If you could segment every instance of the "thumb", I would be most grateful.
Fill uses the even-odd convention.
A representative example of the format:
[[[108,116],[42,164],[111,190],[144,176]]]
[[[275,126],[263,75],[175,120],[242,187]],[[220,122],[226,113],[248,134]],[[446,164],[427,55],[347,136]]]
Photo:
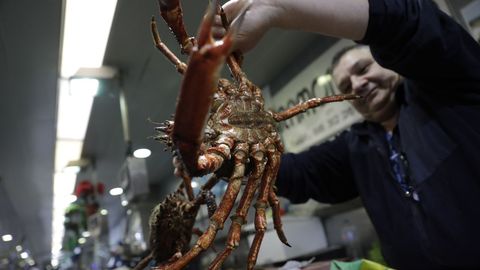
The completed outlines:
[[[245,6],[249,4],[249,1],[239,0],[231,0],[224,4],[222,7],[225,13],[227,19],[230,24],[231,24],[233,20],[239,16]]]

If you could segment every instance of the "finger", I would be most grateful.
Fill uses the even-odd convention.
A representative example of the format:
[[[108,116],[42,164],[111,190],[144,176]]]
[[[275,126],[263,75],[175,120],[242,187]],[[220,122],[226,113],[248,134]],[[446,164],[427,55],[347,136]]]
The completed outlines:
[[[244,4],[244,1],[238,0],[231,0],[233,1],[229,1],[222,6],[223,9],[227,18],[228,22],[230,22],[239,15],[240,11],[241,11]]]
[[[250,0],[244,0],[242,1],[241,2],[241,9],[237,12],[239,12],[231,24],[230,32],[231,31],[235,33],[238,33],[243,22],[245,18],[245,16],[252,3],[252,1]]]
[[[213,27],[212,30],[212,35],[214,38],[215,39],[221,39],[225,36],[226,32],[226,30],[222,27]]]

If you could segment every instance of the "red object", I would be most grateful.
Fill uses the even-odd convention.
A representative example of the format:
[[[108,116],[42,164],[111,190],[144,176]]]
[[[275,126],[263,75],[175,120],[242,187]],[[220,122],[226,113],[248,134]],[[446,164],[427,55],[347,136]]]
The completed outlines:
[[[79,197],[83,197],[89,194],[93,194],[95,190],[93,184],[88,180],[84,180],[80,181],[76,188],[75,193],[76,196]]]
[[[105,190],[105,187],[103,183],[97,183],[97,192],[99,195],[103,195]]]

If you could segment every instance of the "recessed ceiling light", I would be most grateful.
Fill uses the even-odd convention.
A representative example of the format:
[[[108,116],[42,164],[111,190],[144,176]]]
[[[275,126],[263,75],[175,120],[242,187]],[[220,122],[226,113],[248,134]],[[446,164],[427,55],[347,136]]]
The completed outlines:
[[[109,191],[110,195],[115,196],[117,196],[123,194],[123,189],[120,187],[115,187],[117,188],[113,188]]]
[[[2,236],[2,240],[5,242],[13,241],[12,240],[13,238],[11,234],[6,234]]]
[[[151,151],[150,150],[145,148],[143,148],[135,150],[133,154],[135,156],[133,157],[140,158],[146,158],[150,156],[151,155]]]
[[[22,252],[20,255],[21,258],[23,259],[27,259],[29,256],[27,252]]]

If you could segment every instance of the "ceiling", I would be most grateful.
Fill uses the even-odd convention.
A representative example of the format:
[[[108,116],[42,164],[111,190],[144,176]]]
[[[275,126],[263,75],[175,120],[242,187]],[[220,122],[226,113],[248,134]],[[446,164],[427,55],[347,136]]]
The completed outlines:
[[[0,150],[0,235],[7,233],[14,235],[13,241],[7,243],[0,241],[0,259],[5,258],[21,243],[37,261],[49,261],[51,249],[52,187],[56,126],[57,87],[62,9],[62,1],[54,0],[0,0]],[[118,68],[120,72],[119,81],[103,83],[101,92],[95,99],[83,149],[83,156],[94,160],[94,168],[80,175],[78,179],[85,178],[103,182],[108,190],[119,185],[118,173],[126,155],[126,145],[124,141],[118,96],[121,89],[125,92],[131,140],[134,148],[146,147],[152,150],[152,154],[147,160],[149,183],[156,187],[159,202],[169,191],[174,181],[169,153],[163,151],[163,145],[151,139],[155,126],[148,119],[159,122],[169,119],[175,108],[176,95],[181,81],[181,76],[159,51],[154,48],[151,37],[149,24],[152,14],[158,17],[160,35],[172,51],[178,52],[178,47],[159,15],[156,0],[133,1],[119,0],[103,64]],[[255,50],[245,56],[244,69],[250,79],[261,87],[276,81],[280,84],[306,61],[297,57],[305,54],[309,45],[317,44],[314,51],[325,46],[324,40],[311,34],[273,31],[266,36]],[[188,32],[194,34],[208,1],[188,1],[183,2]],[[118,197],[106,195],[102,199],[102,205],[110,211],[110,224],[115,225],[123,214]]]
[[[61,1],[53,0],[34,1],[20,0],[0,0],[0,122],[1,126],[0,139],[0,234],[11,233],[15,239],[7,243],[0,241],[0,259],[19,243],[25,240],[25,244],[39,261],[48,258],[50,254],[52,207],[52,185],[56,116],[57,83],[59,52],[59,40],[61,17]]]

